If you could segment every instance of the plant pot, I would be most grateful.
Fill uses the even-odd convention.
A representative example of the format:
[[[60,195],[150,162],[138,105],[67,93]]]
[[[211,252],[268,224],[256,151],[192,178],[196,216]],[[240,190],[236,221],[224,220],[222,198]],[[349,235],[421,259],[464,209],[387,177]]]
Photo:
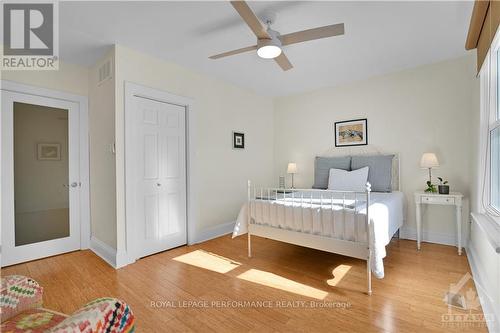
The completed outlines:
[[[438,188],[439,194],[449,194],[449,185],[438,185]]]

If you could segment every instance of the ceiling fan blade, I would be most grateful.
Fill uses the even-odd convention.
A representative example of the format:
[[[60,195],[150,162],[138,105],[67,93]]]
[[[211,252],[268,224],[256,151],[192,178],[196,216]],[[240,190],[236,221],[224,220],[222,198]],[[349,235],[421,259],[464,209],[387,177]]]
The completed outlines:
[[[221,58],[238,54],[246,52],[255,50],[257,49],[257,45],[252,45],[254,46],[250,46],[234,50],[211,56],[208,58],[216,60],[217,59]]]
[[[287,34],[279,36],[283,46],[307,41],[336,36],[344,34],[344,23],[339,23],[341,24],[337,24],[326,26],[305,30]]]
[[[293,66],[290,62],[286,55],[285,55],[283,51],[278,57],[274,58],[274,59],[278,65],[282,68],[283,71],[285,71],[289,70],[293,68]]]
[[[256,36],[258,38],[271,38],[264,27],[245,1],[231,1],[231,4],[250,28]]]

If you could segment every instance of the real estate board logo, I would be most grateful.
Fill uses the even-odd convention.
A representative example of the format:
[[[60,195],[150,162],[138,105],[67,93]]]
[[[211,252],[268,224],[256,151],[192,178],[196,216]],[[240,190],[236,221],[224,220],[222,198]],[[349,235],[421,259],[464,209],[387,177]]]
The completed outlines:
[[[448,327],[460,328],[469,327],[485,327],[489,321],[495,320],[491,314],[481,311],[480,299],[476,291],[470,287],[473,285],[472,276],[468,272],[456,283],[451,283],[443,299],[449,310],[441,316],[442,325]],[[481,288],[480,284],[475,287]]]
[[[3,70],[47,70],[58,69],[58,9],[57,2],[35,3],[30,3],[8,2],[3,4],[3,54],[1,66]]]

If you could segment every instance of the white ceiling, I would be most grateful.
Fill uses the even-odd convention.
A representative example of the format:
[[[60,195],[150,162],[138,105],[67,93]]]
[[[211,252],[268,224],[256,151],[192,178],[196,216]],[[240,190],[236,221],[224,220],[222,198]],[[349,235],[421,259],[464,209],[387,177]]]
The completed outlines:
[[[341,22],[345,23],[345,35],[285,47],[285,52],[294,66],[292,70],[284,72],[271,60],[261,59],[253,52],[211,61],[208,56],[230,50],[255,44],[255,37],[228,2],[60,2],[60,56],[63,61],[89,66],[101,57],[110,45],[117,43],[196,70],[253,90],[258,93],[273,96],[287,95],[361,79],[385,73],[465,55],[464,45],[473,2],[297,2],[279,1],[275,2],[249,2],[250,7],[259,15],[272,11],[278,16],[273,28],[282,34]]]

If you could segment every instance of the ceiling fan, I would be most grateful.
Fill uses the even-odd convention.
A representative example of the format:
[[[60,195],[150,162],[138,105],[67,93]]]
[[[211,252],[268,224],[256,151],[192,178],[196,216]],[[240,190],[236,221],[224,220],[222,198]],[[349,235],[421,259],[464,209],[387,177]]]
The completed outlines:
[[[273,21],[267,20],[267,30],[264,27],[245,1],[230,1],[231,4],[250,28],[257,38],[257,44],[211,56],[210,59],[217,59],[242,53],[256,50],[259,57],[266,59],[274,59],[279,66],[285,71],[294,68],[283,51],[283,46],[299,43],[307,41],[336,36],[344,34],[344,23],[325,26],[296,32],[283,35],[281,35],[276,31],[269,28]]]

